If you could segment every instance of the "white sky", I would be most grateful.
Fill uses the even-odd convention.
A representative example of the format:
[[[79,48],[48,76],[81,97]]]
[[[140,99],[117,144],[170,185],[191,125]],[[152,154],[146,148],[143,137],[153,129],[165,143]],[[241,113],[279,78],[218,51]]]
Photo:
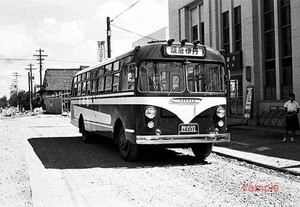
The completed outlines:
[[[12,74],[18,72],[18,87],[28,92],[28,71],[24,69],[27,68],[29,63],[33,63],[35,68],[39,68],[38,63],[32,55],[37,54],[36,50],[42,48],[46,56],[43,67],[43,73],[46,68],[79,68],[80,65],[91,65],[97,62],[97,41],[106,41],[106,19],[108,16],[112,19],[128,8],[138,0],[26,0],[0,0],[0,97],[5,95],[9,98],[10,86],[14,78]],[[140,0],[139,2],[112,22],[112,24],[138,34],[129,33],[111,25],[112,35],[111,39],[112,49],[112,56],[118,55],[130,49],[133,42],[143,37],[136,34],[148,35],[164,27],[168,27],[168,0]],[[34,73],[36,83],[39,84],[39,74],[37,69]],[[7,59],[26,59],[24,60],[5,60]]]

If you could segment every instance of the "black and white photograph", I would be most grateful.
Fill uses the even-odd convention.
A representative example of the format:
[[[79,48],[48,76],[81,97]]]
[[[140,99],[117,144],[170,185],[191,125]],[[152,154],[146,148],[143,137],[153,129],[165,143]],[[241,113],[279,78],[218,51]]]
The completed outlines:
[[[300,96],[300,0],[155,0],[0,0],[0,207],[7,207],[300,207],[300,130],[299,126]]]

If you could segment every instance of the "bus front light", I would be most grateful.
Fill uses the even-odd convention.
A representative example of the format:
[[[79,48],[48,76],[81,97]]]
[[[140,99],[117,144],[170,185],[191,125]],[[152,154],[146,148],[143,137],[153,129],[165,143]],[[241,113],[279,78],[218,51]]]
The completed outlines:
[[[224,122],[225,121],[221,120],[218,122],[218,126],[222,128],[224,126]]]
[[[149,121],[147,125],[148,127],[148,128],[152,129],[154,127],[154,123],[155,122],[151,121],[150,122]]]
[[[223,118],[225,116],[226,112],[224,108],[220,106],[220,108],[219,106],[216,112],[216,114],[219,118]]]
[[[153,107],[149,107],[147,108],[146,108],[145,112],[145,116],[150,119],[153,119],[156,115],[156,109]]]

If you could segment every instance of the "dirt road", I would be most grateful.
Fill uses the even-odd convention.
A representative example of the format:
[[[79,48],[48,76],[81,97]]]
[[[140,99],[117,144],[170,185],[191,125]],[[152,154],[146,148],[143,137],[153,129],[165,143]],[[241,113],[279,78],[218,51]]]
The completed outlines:
[[[44,115],[29,117],[0,119],[0,206],[8,207],[21,206],[54,207],[79,206],[161,206],[250,206],[300,206],[300,181],[299,177],[289,175],[258,167],[234,160],[218,156],[213,154],[207,159],[207,163],[199,163],[189,149],[163,150],[143,149],[142,157],[138,162],[130,163],[123,161],[118,152],[117,148],[110,142],[106,140],[88,144],[82,142],[76,128],[70,124],[69,117]]]

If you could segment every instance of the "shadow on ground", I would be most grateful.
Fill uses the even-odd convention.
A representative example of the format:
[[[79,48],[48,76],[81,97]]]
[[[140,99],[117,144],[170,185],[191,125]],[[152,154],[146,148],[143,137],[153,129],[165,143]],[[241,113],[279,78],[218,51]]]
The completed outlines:
[[[254,153],[268,156],[294,160],[300,161],[300,152],[299,154],[300,146],[300,137],[296,135],[296,143],[291,143],[288,139],[288,143],[282,143],[281,141],[283,137],[283,132],[276,130],[271,130],[265,131],[267,130],[252,129],[246,129],[235,127],[230,128],[231,138],[231,142],[219,144],[216,146],[220,146],[236,150]]]
[[[140,159],[135,162],[127,162],[123,160],[119,154],[117,146],[110,140],[105,138],[96,140],[92,144],[87,144],[82,141],[80,137],[46,137],[41,138],[30,138],[28,140],[34,151],[45,167],[45,168],[58,169],[68,169],[101,168],[138,168],[164,166],[174,166],[208,164],[208,163],[199,161],[195,157],[179,153],[172,150],[166,149],[142,148],[140,151]]]

